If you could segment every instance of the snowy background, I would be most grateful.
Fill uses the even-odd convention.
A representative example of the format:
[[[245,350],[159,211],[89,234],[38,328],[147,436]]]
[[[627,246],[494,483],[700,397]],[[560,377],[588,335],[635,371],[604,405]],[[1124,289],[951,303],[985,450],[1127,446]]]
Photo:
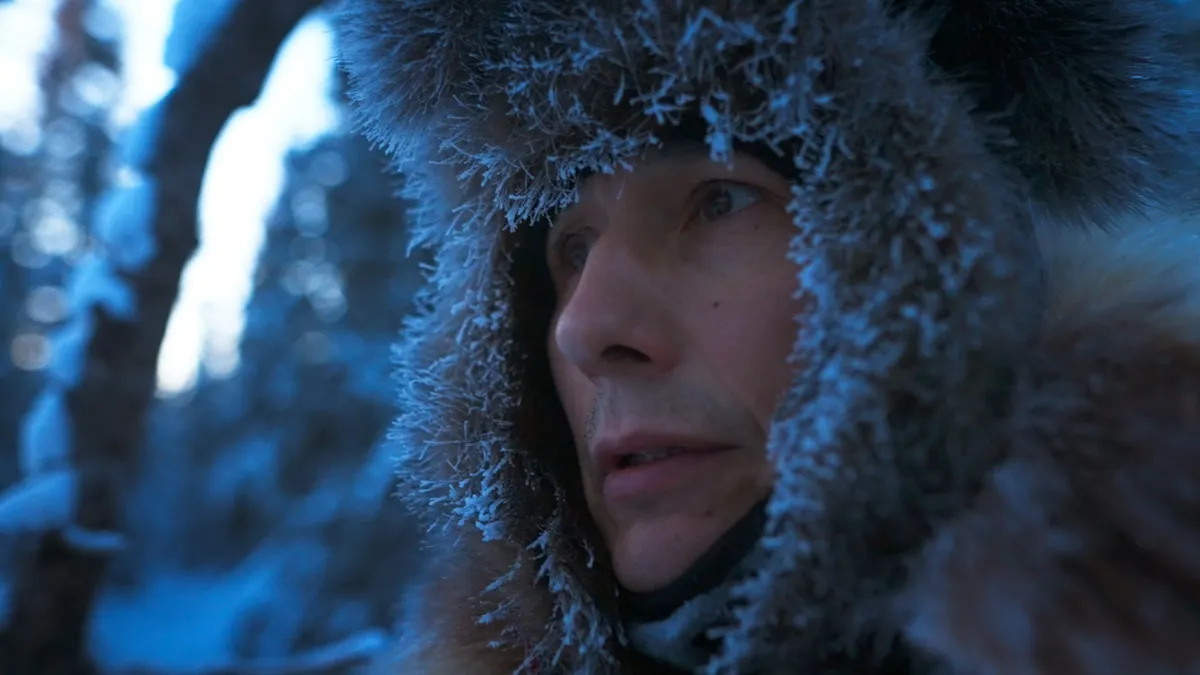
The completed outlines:
[[[350,673],[383,647],[418,557],[415,528],[393,499],[391,469],[381,444],[392,413],[388,349],[419,279],[418,260],[406,257],[403,206],[393,196],[399,186],[378,153],[349,133],[324,2],[293,0],[0,0],[0,252],[0,291],[9,310],[0,316],[2,392],[0,411],[0,618],[0,673]]]

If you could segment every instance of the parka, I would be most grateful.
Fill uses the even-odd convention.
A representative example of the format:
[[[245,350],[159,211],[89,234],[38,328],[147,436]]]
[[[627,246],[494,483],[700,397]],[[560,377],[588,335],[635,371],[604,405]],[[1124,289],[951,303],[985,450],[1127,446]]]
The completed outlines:
[[[1182,14],[1164,0],[345,0],[337,17],[339,49],[363,132],[392,154],[407,188],[414,244],[433,251],[427,284],[396,348],[398,415],[391,434],[404,499],[428,528],[430,565],[410,594],[398,643],[384,672],[412,675],[613,674],[672,672],[631,648],[622,626],[618,589],[580,493],[578,468],[546,364],[545,342],[554,300],[535,243],[556,212],[575,201],[581,177],[622,167],[679,134],[706,143],[714,162],[750,147],[779,156],[794,186],[795,237],[785,255],[797,263],[796,289],[812,299],[797,324],[792,383],[773,419],[767,448],[779,477],[763,512],[758,563],[731,590],[733,621],[719,629],[706,673],[903,675],[1200,674],[1200,230],[1197,218],[1196,65],[1180,53]]]

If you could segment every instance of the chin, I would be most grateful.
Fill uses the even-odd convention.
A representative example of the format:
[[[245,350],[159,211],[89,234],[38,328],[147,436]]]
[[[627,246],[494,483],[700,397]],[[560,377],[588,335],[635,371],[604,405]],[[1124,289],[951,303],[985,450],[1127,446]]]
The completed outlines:
[[[682,576],[743,514],[737,513],[708,513],[704,514],[668,514],[635,522],[621,528],[610,541],[614,573],[621,586],[635,593],[645,593],[661,589]]]

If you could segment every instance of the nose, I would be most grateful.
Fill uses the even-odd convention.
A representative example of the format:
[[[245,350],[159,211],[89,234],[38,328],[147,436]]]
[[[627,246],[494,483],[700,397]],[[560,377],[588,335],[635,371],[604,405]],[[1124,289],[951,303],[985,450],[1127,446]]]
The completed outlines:
[[[650,265],[636,257],[632,251],[602,237],[591,249],[573,291],[560,312],[554,330],[554,341],[564,358],[592,380],[619,375],[649,377],[669,371],[678,361],[678,350],[671,331],[671,314],[664,289]]]

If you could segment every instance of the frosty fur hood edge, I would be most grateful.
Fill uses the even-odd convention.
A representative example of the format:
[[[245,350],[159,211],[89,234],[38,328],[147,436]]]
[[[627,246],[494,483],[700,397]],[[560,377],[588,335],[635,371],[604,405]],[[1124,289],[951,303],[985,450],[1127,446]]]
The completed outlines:
[[[1041,248],[1048,262],[1048,300],[1036,360],[1085,362],[1096,355],[1088,335],[1105,335],[1099,353],[1134,372],[1118,379],[1087,363],[1075,382],[1051,382],[1041,394],[1025,398],[1010,437],[1033,440],[1019,417],[1045,415],[1047,402],[1073,395],[1055,387],[1087,389],[1102,378],[1117,398],[1088,412],[1121,423],[1073,425],[1074,439],[1152,421],[1162,423],[1162,400],[1175,397],[1179,407],[1193,410],[1191,419],[1147,438],[1156,448],[1115,454],[1110,447],[1083,444],[1064,454],[1037,443],[995,468],[975,505],[936,530],[913,565],[909,583],[885,605],[899,633],[935,657],[906,671],[886,671],[888,675],[999,673],[1116,675],[1191,672],[1200,662],[1193,640],[1197,626],[1190,599],[1199,587],[1200,558],[1192,545],[1200,535],[1200,508],[1194,497],[1200,485],[1200,460],[1194,448],[1200,429],[1193,412],[1200,403],[1200,313],[1199,222],[1165,217],[1153,222],[1127,223],[1109,233],[1056,228],[1041,232]],[[496,578],[508,578],[500,596],[512,603],[510,618],[521,635],[537,635],[556,620],[553,594],[536,582],[532,566],[510,575],[509,563],[519,552],[505,542],[481,543],[477,533],[445,537],[427,576],[411,591],[399,647],[380,664],[379,675],[509,675],[525,664],[527,642],[501,646],[503,622],[478,621],[495,607]],[[662,675],[653,665],[634,665],[623,653],[618,671],[553,669],[532,672],[615,672],[624,675]],[[878,675],[867,658],[856,667],[812,672]],[[1156,564],[1192,570],[1178,579],[1155,578]],[[1096,459],[1112,463],[1108,477],[1093,474]],[[1135,615],[1131,595],[1146,600],[1148,612]],[[1127,547],[1143,547],[1132,557]]]
[[[737,142],[777,148],[796,163],[796,239],[789,256],[806,264],[798,284],[814,301],[795,349],[796,380],[772,427],[770,447],[781,476],[770,505],[765,542],[772,561],[740,591],[749,602],[718,666],[736,669],[742,646],[767,644],[780,622],[798,626],[789,651],[814,655],[862,619],[862,608],[890,593],[899,563],[862,550],[865,536],[890,531],[896,551],[910,550],[928,538],[930,524],[955,516],[1006,450],[994,446],[1005,417],[994,404],[1018,351],[1037,340],[1047,301],[1034,223],[1107,226],[1138,211],[1190,209],[1196,183],[1193,72],[1165,47],[1172,8],[1155,0],[916,0],[884,4],[862,0],[724,2],[619,0],[583,3],[548,0],[346,0],[340,22],[341,51],[365,130],[391,151],[408,177],[415,241],[437,252],[429,284],[396,352],[402,391],[394,437],[410,500],[435,528],[470,526],[512,552],[512,563],[497,572],[496,589],[535,575],[550,620],[535,638],[517,630],[528,660],[574,673],[611,670],[618,634],[608,617],[603,552],[591,550],[565,473],[554,469],[522,420],[525,371],[514,317],[522,292],[511,275],[511,228],[540,221],[574,199],[574,179],[584,172],[613,170],[659,142],[662,131],[691,116],[702,118],[714,159],[724,160]],[[479,614],[502,627],[526,611],[518,593],[480,602]]]

